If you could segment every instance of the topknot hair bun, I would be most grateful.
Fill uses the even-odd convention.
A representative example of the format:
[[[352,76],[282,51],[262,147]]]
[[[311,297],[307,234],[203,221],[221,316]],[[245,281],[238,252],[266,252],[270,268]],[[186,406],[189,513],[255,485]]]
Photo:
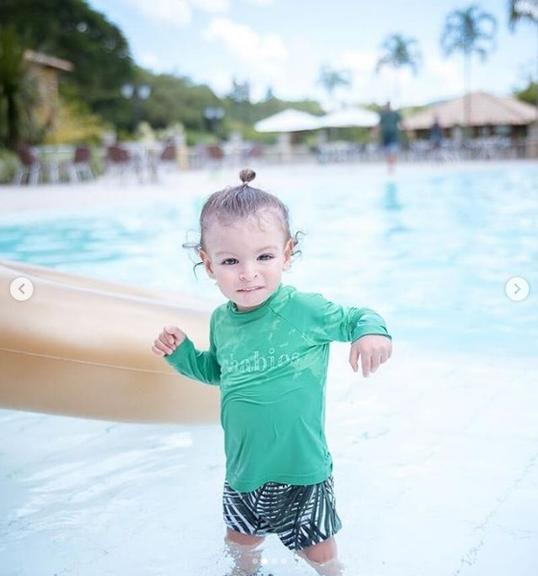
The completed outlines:
[[[255,178],[256,174],[254,170],[250,169],[244,169],[242,170],[241,170],[239,175],[241,180],[244,184],[248,184],[250,182]]]

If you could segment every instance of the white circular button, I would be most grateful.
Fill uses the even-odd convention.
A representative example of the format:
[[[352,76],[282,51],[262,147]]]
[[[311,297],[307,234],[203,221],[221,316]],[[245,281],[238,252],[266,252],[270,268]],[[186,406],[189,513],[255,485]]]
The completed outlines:
[[[11,282],[10,287],[10,291],[11,295],[15,300],[20,301],[25,301],[31,298],[34,291],[34,287],[32,282],[27,278],[23,277],[19,277]]]
[[[505,287],[505,293],[509,299],[515,302],[519,302],[524,300],[528,297],[530,290],[529,284],[524,278],[520,277],[512,277],[506,282]]]

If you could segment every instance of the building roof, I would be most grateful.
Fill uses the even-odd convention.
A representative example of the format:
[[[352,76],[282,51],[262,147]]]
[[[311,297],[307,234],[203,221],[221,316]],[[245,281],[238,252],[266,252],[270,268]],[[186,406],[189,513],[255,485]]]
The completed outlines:
[[[537,119],[537,111],[535,107],[510,97],[499,97],[483,92],[477,92],[467,95],[470,99],[470,126],[497,125],[528,125]],[[407,118],[403,122],[404,129],[415,130],[429,129],[436,118],[442,128],[451,128],[458,125],[462,127],[465,123],[464,116],[464,97],[460,97],[430,107]]]
[[[25,50],[24,54],[24,58],[26,61],[41,65],[41,66],[53,68],[58,70],[70,72],[74,69],[74,65],[69,61],[50,56],[43,53],[30,50]]]

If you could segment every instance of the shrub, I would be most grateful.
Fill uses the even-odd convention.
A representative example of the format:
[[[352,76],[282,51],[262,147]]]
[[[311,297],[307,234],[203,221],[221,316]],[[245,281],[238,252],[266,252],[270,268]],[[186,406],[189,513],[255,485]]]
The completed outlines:
[[[16,155],[12,152],[5,149],[0,149],[0,183],[8,183],[12,181],[16,173],[18,166],[18,159]]]

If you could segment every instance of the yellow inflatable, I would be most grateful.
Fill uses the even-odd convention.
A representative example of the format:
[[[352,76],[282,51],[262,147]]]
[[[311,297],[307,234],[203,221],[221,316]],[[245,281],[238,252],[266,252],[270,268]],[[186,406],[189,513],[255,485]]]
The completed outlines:
[[[195,423],[218,421],[219,389],[184,378],[151,352],[153,341],[165,325],[178,324],[200,348],[207,348],[209,313],[197,302],[187,298],[176,299],[170,295],[86,278],[17,262],[0,260],[0,407],[119,421]],[[32,297],[25,301],[17,301],[10,292],[13,281],[21,277],[29,279],[35,288]]]

